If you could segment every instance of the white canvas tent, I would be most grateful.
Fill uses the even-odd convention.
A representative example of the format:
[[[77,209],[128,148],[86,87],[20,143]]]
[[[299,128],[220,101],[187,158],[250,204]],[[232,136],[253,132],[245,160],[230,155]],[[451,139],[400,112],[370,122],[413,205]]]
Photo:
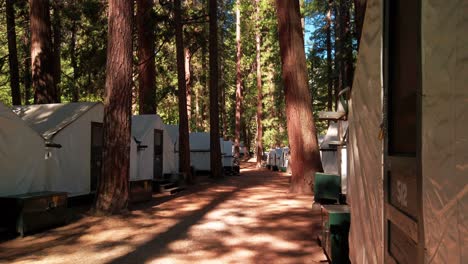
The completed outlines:
[[[44,164],[45,152],[44,145],[45,143],[42,137],[15,114],[11,110],[0,102],[0,176],[0,196],[4,196],[21,194],[46,190],[47,186],[47,182]]]
[[[174,151],[174,144],[170,135],[166,130],[166,126],[162,122],[161,118],[157,115],[137,115],[132,117],[132,132],[130,162],[130,180],[144,180],[162,178],[163,174],[170,174],[178,172],[178,164],[175,158]],[[155,145],[157,145],[162,146],[160,156],[155,156]],[[162,135],[162,140],[160,143],[158,137],[157,135]],[[154,171],[158,170],[158,166],[161,166],[160,171]],[[155,160],[155,158],[160,160]]]
[[[420,48],[409,53],[406,57],[416,55],[416,60],[405,64],[396,64],[389,67],[409,67],[416,64],[419,70],[409,71],[410,77],[420,75],[419,85],[420,90],[409,103],[416,107],[415,135],[403,125],[399,130],[407,137],[415,136],[415,156],[395,157],[393,152],[386,153],[386,144],[393,144],[386,140],[389,130],[380,130],[389,113],[383,114],[389,99],[383,91],[392,92],[385,81],[389,77],[383,74],[385,61],[389,59],[383,49],[384,45],[395,45],[395,42],[384,43],[384,0],[368,0],[363,30],[351,97],[349,119],[349,153],[348,200],[351,207],[350,254],[352,263],[391,263],[397,261],[408,263],[465,263],[468,258],[468,228],[468,114],[468,67],[468,36],[466,32],[468,26],[466,1],[420,1],[419,5],[404,1],[399,1],[405,9],[398,12],[414,12],[403,16],[391,16],[393,28],[401,23],[404,32],[411,32],[409,27],[417,27],[413,33],[396,44],[406,46],[400,51],[409,51],[412,47],[412,36],[420,42]],[[408,169],[396,170],[402,164],[401,160],[410,161]],[[405,101],[394,101],[400,108],[404,109]],[[395,186],[389,172],[393,178],[403,176]],[[388,192],[391,186],[396,187],[394,192]],[[407,19],[415,19],[414,23],[408,23]],[[413,217],[407,216],[414,213]]]
[[[172,150],[172,155],[174,156],[174,160],[176,168],[176,171],[179,171],[179,153],[178,155],[179,148],[179,126],[177,125],[171,125],[165,124],[165,130],[167,133],[173,145]]]
[[[189,134],[190,146],[190,155],[191,163],[195,170],[200,171],[211,171],[210,164],[210,134],[207,132],[193,132]]]
[[[234,166],[234,162],[233,143],[231,140],[226,140],[226,141],[221,138],[220,141],[221,146],[222,162],[223,167],[232,167]]]
[[[14,112],[26,122],[31,127],[42,136],[49,146],[54,144],[61,147],[46,147],[47,157],[45,164],[47,179],[47,190],[52,191],[68,192],[69,197],[90,194],[96,186],[96,182],[98,175],[92,175],[92,163],[99,167],[101,154],[92,155],[92,144],[99,149],[102,144],[102,128],[101,124],[103,120],[103,105],[100,103],[71,103],[67,104],[46,104],[40,105],[18,106],[13,108]],[[97,134],[92,139],[92,130]],[[95,172],[100,174],[100,169],[96,169]]]

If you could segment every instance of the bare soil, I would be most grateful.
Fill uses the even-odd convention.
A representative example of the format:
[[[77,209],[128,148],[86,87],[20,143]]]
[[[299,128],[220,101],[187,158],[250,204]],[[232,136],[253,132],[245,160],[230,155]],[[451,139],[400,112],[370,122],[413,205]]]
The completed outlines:
[[[240,176],[229,177],[216,181],[202,180],[196,185],[183,192],[173,196],[154,196],[152,201],[134,206],[126,215],[107,217],[98,217],[87,214],[85,210],[76,209],[75,213],[79,216],[68,225],[22,238],[18,238],[0,243],[0,263],[110,263],[114,264],[119,263],[319,263],[326,262],[326,258],[318,244],[316,238],[320,228],[320,212],[312,209],[312,196],[302,195],[295,195],[288,193],[289,176],[285,173],[273,172],[263,169],[256,169],[253,163],[243,163]]]

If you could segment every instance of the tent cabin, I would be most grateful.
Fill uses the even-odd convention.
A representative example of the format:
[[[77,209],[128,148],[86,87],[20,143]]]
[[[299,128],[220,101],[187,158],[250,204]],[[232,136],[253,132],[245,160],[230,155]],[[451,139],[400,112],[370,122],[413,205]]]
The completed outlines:
[[[283,150],[282,148],[276,148],[275,150],[276,154],[275,157],[273,170],[278,171],[279,171],[281,166],[282,166]]]
[[[171,154],[174,156],[176,171],[179,171],[179,153],[178,155],[179,147],[179,126],[177,125],[172,125],[164,124],[166,133],[167,131],[168,136],[171,141],[173,145]]]
[[[9,108],[0,102],[0,166],[1,170],[0,183],[0,197],[43,191],[47,190],[47,185],[48,181],[45,170],[45,141],[41,136]]]
[[[289,168],[290,171],[289,162],[290,156],[290,152],[288,147],[284,147],[283,149],[282,147],[282,153],[280,161],[279,169],[283,172],[287,172]]]
[[[193,132],[189,134],[190,148],[190,156],[191,164],[195,171],[202,172],[207,172],[211,171],[210,164],[210,136],[209,132]]]
[[[267,155],[266,167],[271,170],[272,170],[275,163],[276,157],[276,153],[275,149],[270,149]]]
[[[348,201],[351,209],[350,258],[353,263],[466,263],[468,248],[466,241],[468,234],[468,112],[468,59],[467,8],[466,1],[396,1],[368,0],[350,102],[349,115],[349,150]]]
[[[236,174],[236,170],[235,167],[236,167],[234,155],[233,150],[233,142],[229,140],[225,140],[222,138],[220,138],[221,149],[222,161],[223,170],[225,174],[232,175]]]
[[[97,186],[97,182],[101,172],[102,152],[103,135],[102,131],[103,111],[103,103],[81,102],[83,103],[53,104],[18,106],[13,107],[13,111],[42,137],[45,142],[45,167],[47,178],[47,188],[50,191],[65,192],[71,197],[88,196],[95,193]]]
[[[164,181],[164,175],[170,175],[178,172],[178,167],[176,163],[174,152],[174,144],[161,119],[158,115],[137,115],[132,117],[130,167],[130,191],[134,201],[151,200],[153,181]]]

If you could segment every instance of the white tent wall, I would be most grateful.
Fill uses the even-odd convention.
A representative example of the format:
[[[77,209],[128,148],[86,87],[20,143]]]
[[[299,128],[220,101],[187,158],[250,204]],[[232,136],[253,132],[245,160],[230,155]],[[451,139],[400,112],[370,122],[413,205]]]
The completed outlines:
[[[44,145],[45,143],[42,137],[6,106],[0,103],[0,196],[14,195],[19,194],[46,190],[46,179],[44,158],[45,156]]]
[[[382,93],[381,60],[383,9],[382,0],[368,0],[364,24],[355,74],[351,98],[349,105],[349,117],[348,164],[349,168],[348,185],[348,201],[351,207],[350,250],[350,258],[352,263],[366,264],[383,263],[384,245],[383,220],[383,142],[379,139],[380,125],[382,121]]]
[[[210,134],[207,132],[194,132],[189,134],[190,144],[190,154],[191,164],[196,170],[203,171],[208,171],[211,169],[210,166]]]
[[[234,144],[233,143],[233,142],[229,140],[225,141],[222,139],[220,139],[220,141],[222,148],[222,152],[223,158],[222,163],[224,167],[230,167],[234,166],[234,160],[232,148]]]
[[[176,166],[176,162],[173,149],[174,149],[174,145],[170,136],[166,130],[167,129],[158,115],[140,115],[132,117],[131,159],[130,166],[130,180],[142,180],[153,179],[154,173],[153,157],[154,153],[154,130],[163,130],[163,174],[167,174],[176,173],[178,170],[178,166]],[[135,137],[143,145],[148,147],[138,151],[136,142],[133,137]]]
[[[422,87],[422,163],[424,233],[426,253],[425,258],[425,263],[466,263],[468,256],[468,116],[468,33],[468,1],[464,0],[450,1],[422,1]]]
[[[172,152],[171,154],[174,158],[175,167],[176,171],[179,171],[179,153],[178,155],[179,147],[178,143],[179,141],[179,126],[177,125],[164,125],[165,129],[165,136],[167,132],[168,138],[172,139],[171,140],[172,144]]]
[[[49,185],[49,190],[67,192],[70,197],[89,194],[91,190],[91,123],[94,122],[103,123],[103,104],[96,104],[77,119],[58,132],[52,139],[53,142],[62,146],[61,148],[49,148],[51,154],[50,158],[46,160],[47,168],[47,175],[50,179]]]

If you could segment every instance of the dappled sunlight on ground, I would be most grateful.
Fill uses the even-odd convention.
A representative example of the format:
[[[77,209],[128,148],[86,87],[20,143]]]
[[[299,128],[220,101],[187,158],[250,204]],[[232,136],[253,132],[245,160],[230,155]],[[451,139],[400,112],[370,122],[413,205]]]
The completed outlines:
[[[255,169],[255,164],[249,163],[239,176],[227,178],[221,181],[196,186],[185,192],[171,197],[156,197],[150,202],[135,206],[126,216],[104,217],[86,216],[68,225],[42,233],[1,243],[0,248],[0,263],[319,263],[326,260],[322,250],[317,244],[316,239],[320,226],[320,218],[319,211],[311,211],[312,196],[296,196],[288,193],[289,178],[286,174],[270,172],[264,169]]]

